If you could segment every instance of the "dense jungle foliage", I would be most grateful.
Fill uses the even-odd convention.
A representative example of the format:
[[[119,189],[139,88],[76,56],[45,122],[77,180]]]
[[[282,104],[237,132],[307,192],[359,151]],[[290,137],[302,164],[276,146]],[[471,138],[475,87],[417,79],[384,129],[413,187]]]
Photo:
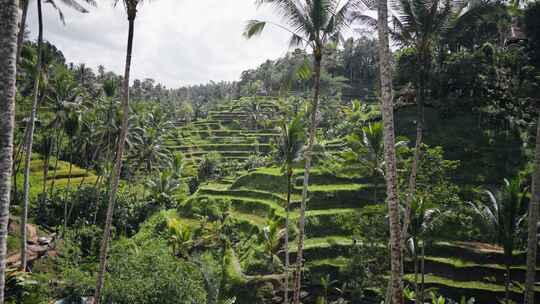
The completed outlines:
[[[262,0],[284,17],[284,27],[292,30],[291,52],[240,74],[238,79],[170,89],[150,78],[129,80],[129,73],[121,76],[100,65],[97,69],[71,62],[47,37],[22,41],[17,65],[13,156],[9,161],[11,187],[5,259],[5,303],[179,303],[192,304],[295,303],[337,304],[354,303],[396,303],[391,279],[400,277],[404,303],[531,303],[540,301],[538,281],[537,240],[540,141],[537,134],[540,87],[540,4],[536,2],[401,0],[390,3],[390,61],[381,60],[382,48],[377,33],[377,3],[368,1],[298,0]],[[384,109],[385,71],[391,67],[393,125]],[[393,240],[392,207],[388,192],[394,182],[397,190],[399,240]],[[243,35],[250,39],[274,24],[251,19]],[[134,20],[140,0],[123,0],[130,21]],[[95,1],[61,1],[80,11]],[[389,151],[395,152],[396,181],[391,178]],[[395,141],[388,141],[388,127],[395,126]],[[340,35],[348,28],[354,29],[346,40]],[[396,261],[392,249],[404,254]],[[24,0],[21,8],[38,1]]]

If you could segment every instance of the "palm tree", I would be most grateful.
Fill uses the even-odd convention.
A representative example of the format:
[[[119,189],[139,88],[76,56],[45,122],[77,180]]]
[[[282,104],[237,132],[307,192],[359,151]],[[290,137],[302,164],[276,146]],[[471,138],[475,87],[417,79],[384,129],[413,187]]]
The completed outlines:
[[[174,217],[170,217],[166,219],[167,227],[170,236],[168,240],[169,243],[172,247],[174,255],[187,259],[189,258],[189,251],[193,244],[193,232],[189,226],[182,224],[178,218]]]
[[[137,7],[143,0],[122,0],[126,10],[129,25],[128,32],[128,37],[124,77],[122,103],[122,110],[123,108],[121,130],[120,135],[117,141],[115,165],[110,178],[110,190],[105,225],[100,252],[100,262],[94,297],[94,304],[99,304],[101,300],[101,292],[103,288],[109,242],[111,228],[115,202],[122,166],[122,161],[126,140],[128,133],[129,107],[129,91],[130,79],[131,61],[133,44],[134,28],[134,23],[137,12]],[[115,0],[115,5],[120,1]]]
[[[538,242],[538,223],[540,199],[540,115],[537,124],[537,129],[534,166],[532,188],[532,198],[529,206],[528,231],[527,254],[527,265],[526,286],[524,303],[529,304],[534,304],[535,295],[534,287],[536,272],[536,266]]]
[[[45,128],[49,130],[55,130],[56,157],[55,162],[52,181],[50,187],[51,195],[54,191],[56,176],[58,167],[63,136],[67,134],[70,139],[69,144],[72,151],[72,140],[80,127],[81,89],[78,87],[71,74],[66,68],[60,65],[56,65],[54,71],[52,79],[48,88],[47,100],[51,103],[51,110],[55,115]],[[42,198],[45,202],[47,194],[44,186]],[[50,153],[48,153],[45,161],[48,165]],[[70,157],[70,172],[72,167],[71,163],[72,159]],[[70,150],[70,155],[73,153]]]
[[[282,236],[284,232],[280,227],[279,220],[275,219],[268,219],[266,223],[261,232],[261,239],[264,247],[264,251],[268,256],[268,260],[270,268],[273,273],[274,270],[274,260],[276,253],[279,249],[279,244]]]
[[[143,114],[142,118],[138,122],[138,127],[133,127],[129,137],[130,141],[130,149],[128,159],[135,164],[134,173],[141,169],[145,172],[151,172],[155,169],[157,165],[163,165],[170,162],[170,153],[165,144],[165,136],[172,130],[173,126],[172,122],[158,112]]]
[[[278,152],[278,159],[280,159],[282,163],[282,171],[287,175],[287,194],[286,209],[284,242],[285,268],[284,299],[284,303],[287,304],[289,300],[289,269],[290,265],[289,254],[289,236],[290,214],[290,207],[292,188],[293,164],[299,160],[305,138],[304,129],[301,119],[301,115],[297,115],[290,123],[282,122],[281,135],[279,139]]]
[[[415,303],[424,303],[424,259],[427,234],[432,228],[437,215],[440,213],[438,209],[433,204],[420,199],[413,200],[410,208],[411,212],[410,217],[411,221],[409,233],[410,236],[409,241],[410,248],[413,255],[414,267],[415,293]],[[422,243],[421,252],[421,272],[422,280],[421,290],[419,293],[418,280],[418,270],[419,266],[418,251],[420,242]]]
[[[19,28],[17,40],[17,47],[16,60],[18,64],[20,59],[24,37],[25,32],[27,15],[29,3],[30,0],[20,0],[19,4],[22,9],[21,19],[19,24]]]
[[[68,180],[66,188],[66,193],[64,201],[64,230],[67,229],[68,221],[68,196],[70,191],[71,183],[72,170],[74,149],[73,148],[74,143],[76,135],[79,133],[81,124],[81,113],[78,111],[69,116],[64,125],[65,132],[68,137],[69,141],[69,161]]]
[[[24,172],[23,195],[23,206],[21,216],[21,267],[22,271],[26,271],[27,261],[26,250],[27,246],[26,241],[27,235],[26,226],[29,202],[30,174],[30,164],[32,153],[33,140],[39,95],[40,74],[42,67],[42,62],[43,28],[42,5],[42,0],[37,0],[38,20],[38,31],[37,60],[35,70],[33,93],[33,100],[30,118],[26,127],[27,129],[27,134],[25,146],[25,161]],[[79,3],[73,0],[61,0],[67,5],[83,13],[88,12]],[[50,0],[45,1],[52,5],[58,12],[61,20],[64,22],[64,17],[62,11],[57,7],[55,2]],[[94,0],[84,0],[89,4],[95,5],[96,4]],[[24,31],[24,28],[19,29]],[[27,8],[26,4],[24,8]]]
[[[248,115],[251,125],[253,129],[257,130],[262,121],[266,118],[264,112],[263,103],[261,99],[256,96],[241,99],[239,104],[238,104],[233,107],[233,111],[238,109],[243,111]]]
[[[20,58],[26,27],[27,14],[30,0],[21,0],[20,4],[22,11],[19,30],[18,34],[17,45],[17,64]],[[73,0],[60,0],[63,4],[78,11],[82,13],[87,13],[88,11],[81,5],[77,1]],[[63,14],[59,7],[56,4],[55,0],[48,0],[45,2],[52,5],[56,9],[59,14],[61,20],[65,25],[65,22]],[[93,0],[82,0],[86,3],[95,7],[98,4]]]
[[[294,303],[298,304],[300,300],[301,273],[303,261],[304,232],[306,204],[312,156],[312,150],[316,139],[317,115],[319,103],[321,68],[324,50],[332,43],[338,43],[342,40],[341,31],[349,25],[348,14],[357,7],[358,2],[354,0],[339,1],[323,0],[257,0],[257,4],[270,4],[285,20],[285,25],[278,24],[266,21],[252,20],[248,22],[244,35],[249,38],[261,33],[267,24],[275,25],[291,34],[290,46],[306,45],[311,48],[313,60],[313,73],[314,89],[313,98],[310,109],[310,119],[308,144],[305,153],[305,165],[301,207],[299,221],[299,235],[297,259],[297,269],[295,273],[294,292]]]
[[[538,226],[540,202],[540,112],[537,123],[537,129],[535,153],[535,157],[532,178],[532,196],[529,208],[527,254],[527,270],[525,286],[525,293],[524,304],[534,304],[535,300],[535,293],[534,289],[536,272],[536,267],[538,244]],[[540,15],[540,5],[537,1],[535,4],[530,6],[526,11],[524,21],[529,39],[529,45],[532,47],[536,46],[537,51],[540,44],[540,31],[536,25],[538,21],[536,16]],[[535,68],[540,68],[538,64],[540,61],[540,52],[535,52],[534,61],[537,63]]]
[[[397,184],[397,175],[394,122],[394,112],[391,63],[390,58],[388,21],[388,11],[387,0],[379,0],[377,6],[378,16],[377,20],[378,38],[379,67],[381,90],[382,112],[382,116],[384,135],[384,147],[385,173],[387,193],[387,201],[389,213],[390,235],[390,246],[391,272],[389,284],[388,293],[394,304],[404,304],[402,277],[402,257],[401,233],[399,209],[399,198]]]
[[[11,177],[13,166],[12,161],[13,149],[14,119],[15,115],[16,75],[17,32],[18,10],[18,0],[0,0],[0,128],[2,131],[0,134],[0,303],[4,302],[5,270],[7,245],[11,183]]]
[[[24,180],[23,185],[23,209],[21,215],[21,268],[23,272],[26,271],[27,261],[26,251],[27,251],[26,237],[27,232],[26,225],[29,201],[30,175],[30,164],[32,152],[33,139],[39,91],[39,83],[41,68],[43,36],[43,24],[41,0],[37,0],[38,18],[38,32],[37,59],[35,71],[33,94],[33,103],[29,121],[27,127],[27,134],[25,146]]]
[[[470,204],[478,215],[489,225],[496,231],[498,243],[502,246],[504,250],[506,271],[505,292],[506,303],[510,303],[509,295],[510,291],[511,275],[510,268],[512,264],[513,253],[516,236],[518,232],[521,221],[526,217],[528,189],[523,187],[521,179],[517,177],[509,181],[505,179],[503,187],[497,191],[493,192],[486,189],[489,201],[483,204]]]
[[[424,123],[424,108],[428,92],[429,80],[432,70],[432,64],[435,48],[449,33],[458,31],[461,25],[477,18],[479,14],[484,13],[496,4],[485,2],[457,4],[451,1],[437,0],[397,0],[392,7],[392,28],[389,32],[393,40],[401,46],[411,48],[417,63],[416,75],[412,81],[416,92],[417,113],[416,124],[416,140],[408,187],[406,210],[404,218],[401,240],[403,250],[408,231],[410,207],[416,191],[416,183],[418,169],[421,161],[420,157],[423,138]],[[363,11],[354,13],[353,18],[370,27],[377,27],[377,21],[364,11],[373,9],[368,0],[362,0],[365,6]]]

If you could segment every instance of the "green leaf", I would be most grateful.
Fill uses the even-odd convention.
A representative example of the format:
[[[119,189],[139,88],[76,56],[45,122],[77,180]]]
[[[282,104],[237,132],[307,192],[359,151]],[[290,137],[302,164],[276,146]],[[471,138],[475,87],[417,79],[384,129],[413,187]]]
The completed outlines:
[[[266,22],[257,20],[249,20],[246,25],[243,35],[245,37],[248,39],[252,38],[252,37],[260,34],[264,29],[266,25]]]
[[[304,61],[297,71],[297,73],[298,77],[302,80],[306,80],[310,78],[312,73],[311,70],[311,63],[307,57],[304,57]]]

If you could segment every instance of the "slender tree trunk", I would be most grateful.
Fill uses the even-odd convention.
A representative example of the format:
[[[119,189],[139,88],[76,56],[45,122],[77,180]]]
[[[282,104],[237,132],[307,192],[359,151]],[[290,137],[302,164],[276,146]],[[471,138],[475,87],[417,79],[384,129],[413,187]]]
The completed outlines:
[[[402,251],[401,248],[401,232],[399,210],[399,202],[397,184],[397,176],[395,142],[393,94],[392,83],[392,77],[388,36],[388,21],[387,0],[378,0],[378,16],[379,56],[382,110],[384,133],[384,151],[386,170],[387,202],[388,204],[390,228],[390,243],[391,275],[390,280],[391,298],[394,304],[404,304],[402,281],[401,260]]]
[[[100,252],[100,262],[94,298],[94,303],[99,304],[101,300],[101,292],[103,287],[106,268],[109,241],[115,202],[122,166],[122,158],[128,131],[129,105],[129,84],[132,52],[134,31],[134,22],[136,15],[136,3],[128,1],[127,6],[128,20],[129,24],[128,39],[123,89],[123,99],[122,105],[123,109],[122,118],[122,128],[117,143],[117,148],[115,164],[110,180],[110,188],[108,206],[106,216],[106,220]]]
[[[53,177],[51,182],[50,191],[51,195],[55,194],[54,193],[56,179],[58,168],[60,153],[62,139],[62,131],[60,128],[59,130],[56,141],[56,155],[55,164],[53,172]]]
[[[22,139],[21,142],[17,148],[17,152],[15,154],[13,161],[13,171],[12,169],[13,182],[12,187],[13,185],[13,195],[12,199],[17,199],[18,191],[17,174],[19,171],[23,156],[22,158],[21,154],[23,153],[25,144],[26,144],[26,140],[28,131],[28,128],[25,128],[25,131]],[[15,143],[15,138],[14,141]]]
[[[403,221],[403,227],[401,233],[401,247],[403,251],[402,254],[402,273],[404,270],[404,266],[405,246],[408,235],[408,229],[410,224],[411,206],[416,194],[417,177],[418,169],[420,162],[420,158],[423,136],[424,114],[424,91],[421,85],[418,90],[417,107],[416,137],[415,147],[409,180],[408,190]]]
[[[419,267],[417,250],[418,248],[418,243],[415,237],[414,242],[414,251],[413,255],[414,263],[414,269],[415,295],[415,304],[421,303],[423,302],[419,302],[419,290],[418,277],[418,273]]]
[[[100,186],[102,178],[101,174],[96,180],[96,182],[94,186],[94,188],[97,193],[96,203],[94,215],[93,220],[93,225],[96,225],[97,221],[97,217],[101,200],[101,193]]]
[[[535,153],[535,159],[532,183],[532,198],[529,206],[528,229],[527,258],[527,267],[525,287],[525,295],[524,304],[534,304],[535,300],[535,294],[534,287],[536,272],[537,248],[538,247],[537,226],[539,214],[540,196],[540,109],[539,112],[539,116],[537,126],[536,144]]]
[[[20,6],[22,6],[22,14],[20,22],[20,27],[18,32],[17,43],[17,47],[16,62],[19,63],[22,49],[22,45],[24,40],[24,34],[25,32],[27,15],[29,3],[30,0],[20,0]]]
[[[424,241],[422,241],[421,256],[421,284],[420,299],[420,303],[423,304],[424,304],[424,294],[425,286],[424,288],[425,280],[425,252],[426,242]]]
[[[299,221],[299,231],[297,257],[294,286],[294,304],[299,304],[300,302],[301,283],[303,259],[303,250],[305,234],[304,232],[305,224],[306,201],[307,201],[309,181],[309,176],[311,167],[312,153],[313,147],[316,139],[317,117],[317,113],[319,100],[320,84],[320,78],[322,55],[322,51],[320,47],[314,51],[314,57],[315,61],[314,68],[314,81],[315,83],[313,100],[311,112],[308,145],[306,149],[304,158],[305,162],[302,197]]]
[[[506,270],[505,289],[505,302],[506,304],[510,304],[510,286],[511,278],[510,276],[511,272],[510,267],[512,265],[508,262],[507,261]]]
[[[0,303],[4,303],[5,270],[7,245],[11,183],[11,178],[13,167],[13,141],[15,129],[14,118],[15,114],[16,78],[16,55],[17,49],[16,38],[17,32],[18,4],[18,0],[0,0],[0,131],[0,171]]]
[[[43,177],[42,190],[41,203],[45,203],[47,199],[47,188],[48,176],[50,160],[50,156],[51,152],[52,144],[48,147],[45,157],[43,168]]]
[[[285,230],[285,240],[284,244],[285,262],[285,271],[284,294],[284,304],[289,304],[289,270],[290,266],[289,251],[289,239],[290,207],[291,193],[292,187],[291,183],[292,175],[292,169],[288,167],[287,170],[287,198],[286,207]]]
[[[38,18],[38,55],[35,72],[35,79],[33,91],[33,101],[30,119],[28,125],[29,129],[27,138],[25,159],[23,195],[23,206],[21,216],[21,270],[26,272],[27,262],[27,257],[26,253],[27,249],[27,217],[29,201],[30,175],[30,165],[32,153],[33,139],[39,92],[39,86],[41,69],[43,32],[43,22],[42,15],[41,0],[37,0]]]
[[[64,199],[64,233],[67,228],[68,224],[68,200],[70,193],[71,182],[72,166],[72,156],[73,150],[72,152],[73,143],[72,145],[73,138],[69,138],[70,144],[69,142],[70,150],[69,168],[68,175],[68,180],[66,188],[66,191]]]

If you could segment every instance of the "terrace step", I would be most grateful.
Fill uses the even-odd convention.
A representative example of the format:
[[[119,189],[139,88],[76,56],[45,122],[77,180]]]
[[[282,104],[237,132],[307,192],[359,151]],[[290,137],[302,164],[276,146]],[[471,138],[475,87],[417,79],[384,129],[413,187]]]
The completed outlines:
[[[338,236],[327,236],[323,237],[306,239],[304,243],[304,256],[306,261],[313,260],[327,259],[336,258],[342,256],[350,256],[350,250],[354,244],[352,237]],[[296,255],[298,246],[296,241],[290,244],[289,249],[291,260],[296,260]]]
[[[448,297],[459,302],[461,298],[455,298],[455,294],[468,299],[474,297],[476,301],[473,303],[484,304],[489,304],[498,303],[497,299],[503,299],[505,295],[505,285],[474,281],[458,281],[430,274],[425,275],[425,284],[426,288],[436,288],[441,295]],[[523,291],[518,286],[511,286],[510,298],[517,303],[523,302]],[[414,275],[410,274],[404,275],[404,280],[413,283],[414,281]],[[536,301],[540,300],[540,288],[536,286],[536,291],[535,295]]]
[[[209,152],[213,151],[216,152],[239,151],[245,151],[261,153],[266,153],[270,152],[271,146],[268,144],[261,143],[259,144],[212,144],[196,145],[170,146],[167,147],[172,150],[177,150],[182,152],[201,151],[205,151]]]
[[[435,256],[445,258],[452,258],[458,256],[463,260],[480,264],[495,264],[504,265],[505,261],[504,252],[499,246],[476,242],[455,242],[451,243],[445,242],[438,242],[426,247],[426,255],[431,256]],[[526,252],[514,253],[514,254],[512,259],[515,265],[522,265],[526,264]],[[537,259],[537,264],[540,264],[540,255]]]
[[[504,284],[505,281],[506,271],[505,265],[497,264],[480,264],[455,258],[445,258],[429,256],[425,256],[425,265],[426,273],[430,273],[454,280],[461,281],[479,281],[500,284]],[[525,282],[526,266],[513,266],[511,269],[511,277],[513,281],[521,282]],[[409,272],[414,272],[412,260],[408,260],[407,267]],[[540,274],[540,267],[537,270],[537,278]]]
[[[327,274],[333,279],[337,279],[341,277],[341,274],[346,266],[348,265],[350,258],[343,256],[337,256],[339,257],[321,259],[313,260],[307,260],[305,266],[312,273]]]
[[[243,130],[232,130],[220,129],[218,130],[210,130],[212,131],[204,130],[191,130],[186,132],[194,136],[201,136],[201,134],[204,136],[233,136],[231,135],[240,136],[244,135],[246,136],[250,136],[254,135],[259,136],[281,136],[276,130],[268,129],[255,130],[251,129]]]
[[[358,208],[384,200],[384,187],[367,184],[354,184],[317,184],[309,186],[309,196],[308,209],[314,209],[341,208]],[[296,191],[300,192],[302,188],[297,186],[294,187]]]

